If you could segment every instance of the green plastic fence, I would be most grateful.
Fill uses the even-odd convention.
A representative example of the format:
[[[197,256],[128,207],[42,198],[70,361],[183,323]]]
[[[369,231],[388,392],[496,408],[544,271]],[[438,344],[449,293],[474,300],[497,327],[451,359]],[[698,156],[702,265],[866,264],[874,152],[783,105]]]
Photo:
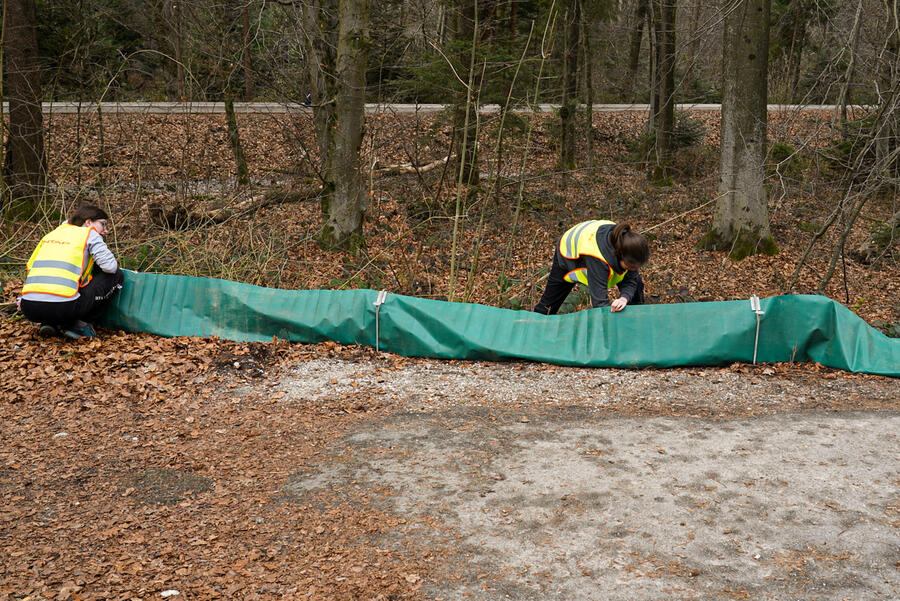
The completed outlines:
[[[710,365],[753,361],[758,316],[751,310],[749,301],[736,301],[634,306],[613,315],[608,309],[595,309],[567,315],[547,316],[474,304],[442,302],[388,293],[376,316],[377,290],[305,291],[271,289],[217,279],[126,272],[125,285],[105,317],[104,326],[167,336],[214,336],[237,341],[265,341],[276,337],[306,344],[330,340],[345,344],[376,346],[385,350],[408,356],[481,360],[525,359],[565,365],[623,367]],[[890,339],[840,304],[821,296],[792,295],[762,299],[757,352],[757,362],[811,361],[850,371],[900,377],[900,339]]]

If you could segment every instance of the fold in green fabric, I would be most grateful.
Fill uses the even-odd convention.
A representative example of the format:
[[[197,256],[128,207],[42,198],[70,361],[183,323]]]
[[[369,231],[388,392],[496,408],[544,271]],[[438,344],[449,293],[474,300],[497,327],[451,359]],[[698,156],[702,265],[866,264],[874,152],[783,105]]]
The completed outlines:
[[[493,361],[523,359],[564,365],[631,368],[715,365],[753,361],[758,319],[747,301],[733,301],[633,306],[613,315],[608,308],[593,309],[566,315],[548,316],[469,303],[455,303],[388,294],[378,311],[378,348],[407,356]],[[330,341],[376,347],[376,290],[325,291],[272,289],[218,279],[126,272],[124,288],[116,297],[102,324],[108,327],[167,336],[217,337],[238,341],[264,341],[276,338],[303,343]],[[762,299],[757,350],[757,362],[815,361],[826,366],[857,372],[900,377],[900,339],[890,339],[842,305],[822,296],[790,295]]]

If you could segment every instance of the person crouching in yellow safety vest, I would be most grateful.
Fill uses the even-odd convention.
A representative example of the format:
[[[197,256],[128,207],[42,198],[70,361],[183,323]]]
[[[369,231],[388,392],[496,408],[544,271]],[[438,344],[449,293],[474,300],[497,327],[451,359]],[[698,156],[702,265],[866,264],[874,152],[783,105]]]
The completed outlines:
[[[108,248],[102,237],[108,233],[108,215],[101,209],[92,205],[83,205],[72,212],[68,220],[42,238],[27,263],[27,274],[20,299],[20,309],[29,320],[41,324],[39,335],[46,336],[60,334],[76,339],[86,336],[95,337],[96,333],[93,324],[100,316],[115,293],[122,288],[123,275],[112,252]]]
[[[643,282],[637,270],[649,260],[649,249],[646,239],[641,235],[631,231],[630,225],[601,220],[592,220],[577,224],[564,233],[557,246],[545,290],[540,300],[533,310],[543,314],[556,314],[575,284],[579,282],[587,285],[593,308],[610,306],[612,312],[622,311],[627,304],[643,304]],[[618,286],[619,297],[610,304],[607,289]]]

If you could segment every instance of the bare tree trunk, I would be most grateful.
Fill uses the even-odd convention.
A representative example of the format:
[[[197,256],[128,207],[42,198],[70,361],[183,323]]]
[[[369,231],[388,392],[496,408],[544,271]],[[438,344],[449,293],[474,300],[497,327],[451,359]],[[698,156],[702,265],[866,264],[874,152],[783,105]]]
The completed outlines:
[[[847,121],[847,106],[850,100],[850,89],[854,75],[855,68],[856,54],[859,36],[863,4],[863,0],[859,0],[849,40],[846,49],[849,53],[848,61],[838,99],[835,116],[843,122]]]
[[[581,5],[580,0],[572,0],[570,8],[565,12],[564,47],[562,103],[560,109],[560,116],[561,122],[560,167],[564,172],[575,168],[575,127],[578,57],[579,51],[578,42],[579,38],[578,31],[581,18]]]
[[[76,179],[76,189],[80,190],[82,185],[83,155],[81,139],[82,117],[81,109],[82,105],[81,100],[77,104],[75,136],[76,143],[75,146],[77,154],[76,157],[77,164]]]
[[[184,65],[184,37],[183,32],[184,12],[180,4],[176,8],[177,28],[176,38],[177,82],[180,101],[186,101],[187,97],[185,86]]]
[[[6,118],[3,104],[5,100],[5,65],[4,61],[5,57],[7,22],[7,2],[3,0],[0,26],[0,141],[6,136]],[[7,189],[5,178],[5,147],[0,143],[0,215],[6,203],[5,198],[5,194]]]
[[[741,0],[726,17],[724,31],[724,65],[719,195],[711,228],[699,245],[703,248],[728,251],[732,259],[738,260],[756,253],[774,254],[778,251],[769,229],[764,164],[766,154],[767,104],[767,73],[770,0]]]
[[[360,152],[364,130],[366,70],[368,47],[369,0],[345,0],[340,3],[341,11],[336,74],[338,83],[336,103],[337,130],[333,138],[326,178],[333,182],[335,194],[327,212],[328,218],[325,225],[326,237],[331,229],[331,238],[336,245],[344,245],[350,242],[350,246],[362,243],[362,221],[367,202],[367,193],[364,180],[360,171]],[[358,239],[354,242],[350,241],[351,236]]]
[[[174,38],[170,42],[174,53],[175,83],[175,88],[176,100],[185,101],[184,73],[183,58],[183,9],[180,2],[164,2],[164,11],[167,17],[166,22],[170,29],[170,35]]]
[[[250,183],[248,167],[241,143],[234,107],[234,100],[231,88],[229,86],[225,88],[224,96],[225,112],[226,118],[228,137],[235,163],[236,171],[236,180],[239,185],[247,185]]]
[[[477,109],[477,107],[467,107],[469,98],[476,96],[464,88],[457,95],[453,113],[453,147],[452,154],[456,155],[459,168],[462,174],[461,180],[466,187],[478,186],[480,182],[477,130],[477,119],[467,119],[467,110]],[[480,85],[479,68],[472,60],[473,50],[468,44],[476,45],[481,37],[478,29],[481,25],[484,1],[456,0],[456,18],[455,39],[464,50],[458,54],[458,63],[461,67],[459,75],[477,90]]]
[[[436,19],[435,34],[438,45],[443,46],[446,40],[447,32],[447,28],[446,24],[447,18],[447,6],[442,2],[438,7]],[[423,22],[423,38],[425,31],[425,26]]]
[[[3,25],[5,90],[9,104],[9,121],[7,142],[3,166],[3,186],[0,208],[5,208],[7,214],[15,218],[31,218],[40,207],[45,191],[47,174],[41,99],[41,87],[36,30],[35,0],[6,0],[4,4],[6,13]]]
[[[636,77],[638,67],[643,36],[644,26],[647,19],[649,0],[636,0],[633,27],[630,37],[630,41],[628,71],[628,78],[631,83],[632,89],[632,102],[636,101],[634,84]]]
[[[674,81],[675,59],[675,19],[677,0],[652,0],[652,31],[654,42],[654,64],[651,96],[653,97],[650,126],[654,142],[650,164],[652,182],[663,184],[669,182],[672,159],[671,152],[671,140],[674,127]]]
[[[329,94],[330,90],[327,86],[332,80],[335,61],[336,47],[332,40],[337,30],[337,0],[310,0],[300,6],[306,54],[309,58],[306,63],[309,68],[310,97],[313,108],[313,116],[320,155],[320,160],[324,169],[325,154],[331,146],[332,126],[334,119],[334,100]]]
[[[701,0],[693,0],[691,14],[688,31],[688,40],[686,52],[687,56],[685,70],[682,81],[690,83],[695,75],[694,72],[695,65],[698,59],[698,54],[700,38],[698,31]]]
[[[342,248],[352,250],[362,247],[365,242],[362,228],[367,199],[365,181],[360,168],[360,151],[364,131],[365,109],[365,77],[368,54],[369,0],[313,0],[302,5],[307,50],[311,72],[313,110],[322,167],[322,192],[320,200],[323,215],[322,246],[331,249]]]
[[[589,168],[593,169],[594,164],[593,107],[594,100],[593,87],[593,61],[592,59],[590,27],[585,18],[584,12],[582,10],[580,28],[581,32],[582,46],[584,50],[582,57],[583,63],[585,95],[585,110],[587,145],[587,163]]]
[[[101,191],[104,187],[104,169],[108,164],[105,140],[105,135],[102,105],[98,104],[97,107],[97,119],[99,142],[99,148],[97,161],[98,173],[98,181]]]
[[[649,102],[650,106],[648,126],[648,131],[653,132],[656,128],[656,121],[659,111],[659,95],[657,92],[657,84],[659,77],[658,72],[660,68],[659,61],[660,56],[659,52],[657,34],[659,16],[656,11],[657,3],[661,0],[648,0],[647,20],[649,55],[648,85],[649,91]]]
[[[242,64],[244,80],[244,100],[248,101],[252,100],[254,93],[253,75],[250,48],[250,34],[251,34],[249,13],[250,7],[246,3],[241,9],[242,31]]]
[[[789,58],[789,66],[788,70],[789,78],[788,98],[789,102],[795,102],[797,99],[801,66],[801,61],[807,35],[806,28],[806,20],[808,16],[805,11],[801,8],[800,13],[795,20],[792,38],[792,43]]]
[[[880,60],[879,75],[881,92],[879,102],[881,106],[881,122],[875,125],[881,129],[875,136],[876,141],[876,165],[881,175],[891,178],[896,177],[900,168],[896,159],[896,150],[900,144],[900,111],[898,111],[898,99],[900,99],[900,31],[900,17],[897,0],[884,0],[887,21],[889,29]]]

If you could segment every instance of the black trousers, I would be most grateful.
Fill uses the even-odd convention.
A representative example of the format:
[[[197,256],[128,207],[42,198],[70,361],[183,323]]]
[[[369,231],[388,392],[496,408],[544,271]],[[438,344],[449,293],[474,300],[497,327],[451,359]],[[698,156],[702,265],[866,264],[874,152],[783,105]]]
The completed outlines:
[[[559,253],[558,248],[554,257],[544,293],[533,309],[534,312],[550,315],[556,314],[575,285],[574,283],[569,282],[564,279],[567,271],[559,262]],[[644,304],[644,285],[638,272],[637,277],[637,288],[633,298],[628,304],[635,305]]]
[[[79,319],[93,324],[100,318],[115,294],[121,289],[124,275],[120,269],[114,274],[110,274],[100,271],[94,275],[89,283],[79,290],[80,296],[72,301],[52,302],[30,301],[24,298],[21,302],[21,309],[26,318],[33,322],[57,326],[69,326]]]

